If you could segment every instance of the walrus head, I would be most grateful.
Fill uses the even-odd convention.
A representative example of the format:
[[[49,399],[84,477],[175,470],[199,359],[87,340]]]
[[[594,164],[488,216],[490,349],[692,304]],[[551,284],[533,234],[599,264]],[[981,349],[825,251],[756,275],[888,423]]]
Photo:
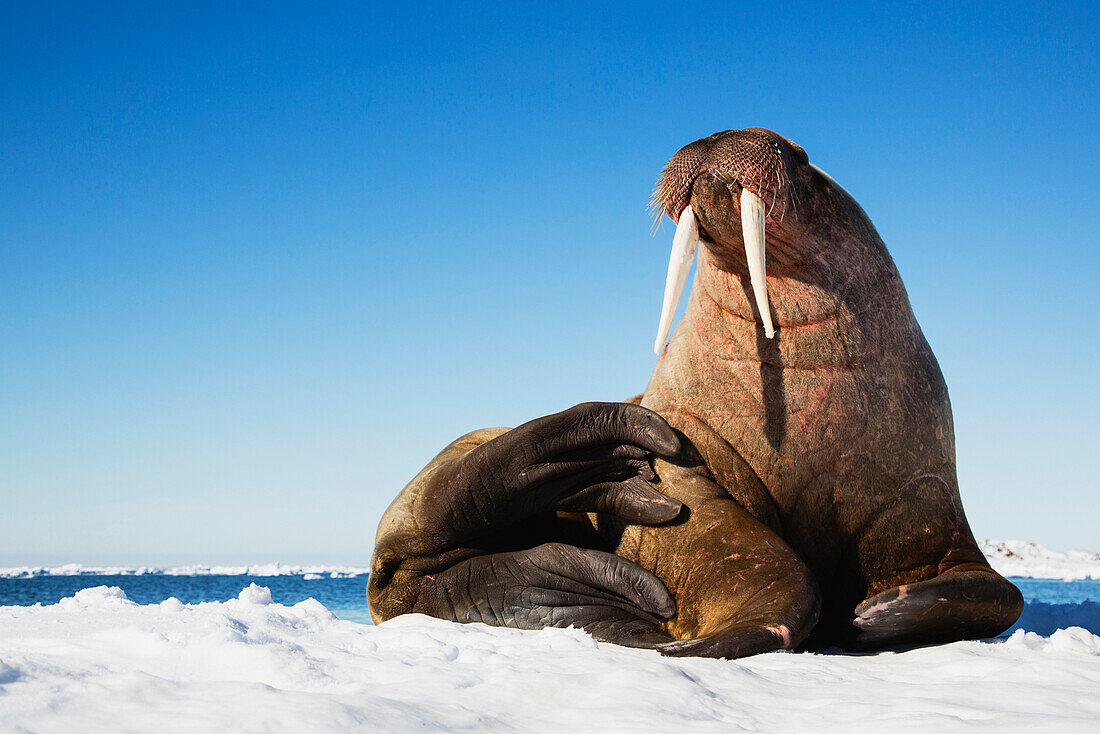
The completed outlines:
[[[664,213],[677,222],[655,348],[659,354],[666,338],[698,244],[702,240],[721,269],[748,273],[766,337],[773,338],[774,331],[768,299],[766,261],[783,266],[796,266],[812,253],[814,245],[803,236],[823,179],[833,184],[823,172],[811,165],[803,148],[766,128],[749,128],[744,130],[724,131],[696,141],[680,149],[665,166],[653,196],[652,207],[659,218]]]

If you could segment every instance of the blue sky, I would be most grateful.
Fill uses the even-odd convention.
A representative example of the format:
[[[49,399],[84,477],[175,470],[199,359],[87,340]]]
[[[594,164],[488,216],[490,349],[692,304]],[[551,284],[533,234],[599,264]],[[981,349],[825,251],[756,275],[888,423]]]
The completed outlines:
[[[0,534],[0,563],[368,562],[379,514],[408,479],[447,441],[477,426],[512,425],[589,399],[624,399],[646,385],[672,228],[651,237],[646,207],[657,172],[678,147],[718,130],[763,125],[795,140],[862,203],[890,248],[952,393],[962,494],[975,534],[1100,550],[1100,481],[1095,468],[1100,424],[1100,298],[1097,294],[1100,95],[1096,4],[996,4],[823,7],[819,4],[581,4],[556,6],[265,4],[1,4],[0,9]]]

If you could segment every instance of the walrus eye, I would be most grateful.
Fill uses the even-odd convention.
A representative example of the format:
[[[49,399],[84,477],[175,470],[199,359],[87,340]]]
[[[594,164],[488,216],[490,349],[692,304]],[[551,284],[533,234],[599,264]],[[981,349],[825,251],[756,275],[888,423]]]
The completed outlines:
[[[678,306],[679,300],[694,258],[699,239],[699,229],[692,208],[689,204],[680,215],[674,237],[666,281],[658,333],[654,346],[655,354],[659,354],[669,333],[672,321]]]
[[[765,336],[770,339],[774,337],[774,331],[768,299],[765,263],[765,205],[761,198],[747,189],[742,189],[741,200],[741,211],[742,231],[751,283],[757,306],[763,322]]]

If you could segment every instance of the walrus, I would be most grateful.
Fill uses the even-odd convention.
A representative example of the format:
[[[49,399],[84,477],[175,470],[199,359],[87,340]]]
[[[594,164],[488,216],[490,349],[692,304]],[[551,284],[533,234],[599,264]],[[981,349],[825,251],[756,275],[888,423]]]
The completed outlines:
[[[584,404],[516,427],[478,430],[452,442],[398,495],[380,522],[368,585],[369,610],[377,623],[407,612],[524,628],[581,627],[600,640],[656,649],[664,654],[734,658],[777,649],[837,647],[862,650],[995,636],[1015,622],[1024,607],[1020,591],[991,568],[979,550],[963,512],[956,475],[952,416],[945,379],[915,319],[896,267],[866,214],[849,194],[810,161],[803,148],[770,130],[753,128],[719,132],[683,147],[668,161],[654,194],[654,209],[677,223],[656,347],[660,357],[644,394],[627,402]],[[663,344],[699,243],[696,275],[685,313],[668,343]]]

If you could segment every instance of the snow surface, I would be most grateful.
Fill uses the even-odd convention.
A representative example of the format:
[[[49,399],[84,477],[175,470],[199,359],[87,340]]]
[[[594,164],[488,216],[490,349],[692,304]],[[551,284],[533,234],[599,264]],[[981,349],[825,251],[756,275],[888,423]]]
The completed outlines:
[[[581,631],[553,629],[532,632],[450,623],[418,615],[403,616],[376,627],[341,620],[312,598],[292,606],[273,604],[268,590],[252,584],[231,601],[186,605],[173,598],[156,605],[134,605],[117,586],[85,589],[53,606],[0,607],[0,730],[46,732],[97,731],[169,732],[482,731],[782,732],[871,730],[892,732],[1017,731],[1097,732],[1100,728],[1100,637],[1079,627],[1058,630],[1047,638],[1022,630],[1005,639],[863,655],[776,652],[737,661],[662,658],[660,654],[598,643]]]
[[[370,571],[367,567],[314,565],[316,566],[286,565],[277,562],[245,566],[219,565],[194,565],[175,567],[86,566],[74,563],[55,567],[22,567],[0,568],[0,578],[26,578],[42,576],[103,575],[135,575],[156,574],[178,576],[220,575],[247,575],[256,577],[273,576],[302,575],[308,578],[337,578],[364,575]],[[1077,550],[1065,552],[1051,551],[1040,545],[1026,541],[983,540],[978,543],[992,566],[1005,576],[1060,579],[1065,580],[1100,579],[1100,554]]]
[[[1026,541],[985,540],[978,544],[992,567],[1004,576],[1059,579],[1063,580],[1100,579],[1100,554],[1081,550],[1062,552],[1052,551],[1038,544]]]

